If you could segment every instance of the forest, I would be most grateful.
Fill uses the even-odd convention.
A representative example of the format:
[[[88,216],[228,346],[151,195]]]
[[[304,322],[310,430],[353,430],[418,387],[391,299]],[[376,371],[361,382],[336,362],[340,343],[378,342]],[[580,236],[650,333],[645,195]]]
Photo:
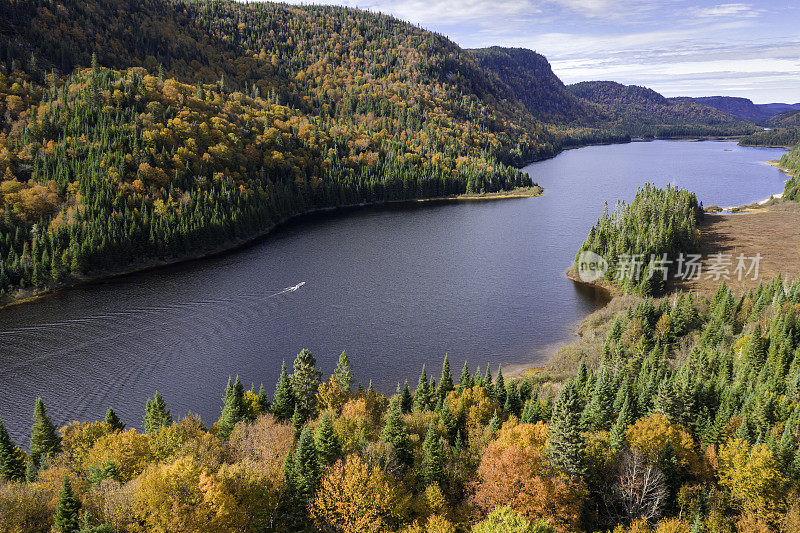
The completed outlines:
[[[312,354],[303,349],[289,369],[285,364],[271,397],[261,388],[245,390],[239,377],[227,381],[219,419],[208,428],[196,415],[174,419],[166,399],[156,392],[145,406],[142,420],[121,421],[110,407],[103,422],[53,421],[40,398],[34,407],[29,452],[21,451],[0,422],[0,531],[123,532],[261,531],[546,532],[609,531],[616,533],[765,532],[798,531],[800,519],[800,279],[790,284],[779,278],[737,297],[723,283],[711,298],[682,293],[661,299],[629,296],[597,341],[599,358],[581,360],[565,379],[554,378],[546,367],[517,379],[504,379],[502,368],[470,370],[468,363],[454,376],[447,356],[435,378],[423,367],[412,393],[407,380],[390,398],[361,384],[345,352],[332,375],[324,379]]]
[[[464,50],[446,38],[388,16],[347,8],[199,0],[64,0],[17,0],[0,3],[0,20],[16,31],[0,33],[0,246],[0,303],[83,280],[215,251],[260,234],[289,217],[317,209],[354,204],[499,191],[534,185],[532,179],[517,168],[571,146],[628,141],[633,131],[608,107],[576,97],[554,76],[545,58],[532,52],[506,49]],[[750,131],[732,117],[700,105],[669,104],[684,111],[675,115],[647,105],[640,114],[655,113],[653,136]]]
[[[610,214],[607,204],[601,217],[592,228],[576,256],[576,263],[583,252],[590,251],[604,258],[608,265],[604,279],[615,284],[625,291],[649,296],[661,294],[666,288],[665,280],[669,279],[677,267],[675,260],[679,254],[693,251],[697,245],[698,234],[697,223],[703,216],[702,203],[698,204],[695,194],[681,188],[669,186],[664,190],[648,184],[638,190],[633,201],[629,204],[620,201]]]
[[[742,146],[768,146],[791,147],[800,142],[800,127],[784,127],[760,131],[742,137],[738,143]]]

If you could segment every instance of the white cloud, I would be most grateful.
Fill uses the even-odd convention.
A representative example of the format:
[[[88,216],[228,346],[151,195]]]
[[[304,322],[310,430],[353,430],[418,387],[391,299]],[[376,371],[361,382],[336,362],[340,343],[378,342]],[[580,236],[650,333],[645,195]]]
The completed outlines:
[[[720,4],[705,8],[698,8],[693,10],[693,14],[698,17],[707,18],[732,17],[747,18],[754,18],[760,16],[763,10],[753,8],[752,4],[736,3],[729,3],[725,4]]]

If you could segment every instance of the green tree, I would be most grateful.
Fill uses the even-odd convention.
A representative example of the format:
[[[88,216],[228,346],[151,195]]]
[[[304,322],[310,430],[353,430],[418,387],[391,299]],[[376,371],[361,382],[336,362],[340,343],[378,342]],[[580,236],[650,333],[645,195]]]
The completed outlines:
[[[0,479],[5,479],[11,481],[20,481],[24,479],[26,467],[26,459],[24,454],[21,450],[12,440],[6,428],[0,419]]]
[[[289,420],[293,416],[295,409],[295,400],[291,382],[287,372],[285,360],[282,365],[281,373],[277,384],[275,393],[273,397],[272,412],[278,420],[283,421]]]
[[[342,448],[333,426],[332,418],[329,412],[325,411],[320,418],[320,421],[315,433],[315,443],[319,456],[320,462],[322,466],[327,466],[331,465],[341,456]]]
[[[315,413],[316,407],[316,395],[320,383],[321,373],[316,367],[316,361],[313,355],[307,349],[303,349],[297,356],[294,362],[294,371],[291,378],[294,397],[297,404],[306,418],[310,417]]]
[[[33,421],[34,419],[30,445],[30,458],[37,470],[42,465],[42,461],[57,454],[61,451],[61,439],[57,432],[55,425],[51,422],[45,410],[44,402],[41,398],[37,398],[35,405]]]
[[[160,428],[170,426],[173,422],[172,416],[166,405],[165,401],[160,393],[156,391],[153,399],[147,401],[144,419],[144,429],[147,434],[155,434]]]
[[[410,391],[407,380],[405,383],[401,395],[400,403],[401,409],[403,413],[407,413],[411,411],[413,407],[414,398]]]
[[[220,439],[227,440],[233,430],[235,425],[246,418],[247,410],[243,401],[244,395],[244,388],[240,381],[238,374],[234,383],[231,387],[229,378],[229,389],[226,396],[220,419],[217,425],[217,435]]]
[[[56,529],[63,533],[74,533],[78,532],[80,527],[79,520],[79,515],[81,507],[81,502],[73,492],[71,485],[67,476],[65,476],[63,482],[62,489],[59,496],[54,520]]]
[[[472,387],[472,379],[469,372],[468,368],[467,361],[465,360],[460,378],[458,387],[461,390]]]
[[[417,412],[429,410],[430,408],[430,385],[426,373],[425,364],[423,364],[417,387],[414,393],[413,411]]]
[[[339,357],[338,363],[334,371],[334,376],[344,390],[349,392],[351,389],[351,384],[353,380],[353,375],[352,366],[348,356],[344,350]]]
[[[448,355],[445,354],[443,362],[441,378],[439,382],[436,393],[437,399],[444,400],[450,391],[454,390],[454,385],[452,377]]]
[[[547,442],[546,453],[551,464],[557,468],[571,475],[580,475],[584,472],[583,457],[585,445],[581,432],[580,418],[581,414],[581,403],[574,381],[569,381],[562,389],[555,404],[549,429],[549,437]]]
[[[392,445],[399,461],[406,465],[410,465],[413,460],[412,446],[407,434],[402,417],[402,401],[401,397],[396,396],[391,399],[386,418],[386,422],[381,435],[381,440]]]
[[[420,468],[420,477],[425,485],[440,484],[444,481],[444,452],[441,440],[436,434],[435,425],[435,421],[431,420],[423,445],[423,456]]]
[[[319,463],[318,454],[313,435],[310,429],[306,427],[302,430],[296,451],[293,458],[292,467],[293,480],[292,485],[297,499],[304,506],[314,494],[318,485],[322,471]]]
[[[111,427],[113,431],[120,431],[124,430],[125,426],[111,407],[109,407],[106,413],[105,418],[105,422]]]

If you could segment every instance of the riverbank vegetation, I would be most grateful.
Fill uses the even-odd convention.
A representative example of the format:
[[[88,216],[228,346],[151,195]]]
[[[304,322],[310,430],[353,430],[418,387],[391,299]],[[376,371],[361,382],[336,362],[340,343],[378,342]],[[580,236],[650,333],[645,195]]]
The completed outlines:
[[[604,274],[606,280],[614,282],[627,292],[633,292],[644,295],[653,295],[663,292],[666,280],[673,275],[677,266],[675,260],[679,254],[693,250],[697,246],[698,233],[696,227],[698,221],[703,215],[702,205],[698,203],[696,195],[681,188],[669,186],[664,190],[648,184],[639,190],[631,204],[619,203],[610,214],[607,207],[598,221],[590,230],[576,257],[576,264],[583,252],[592,252],[603,258],[609,266]]]
[[[741,138],[739,142],[740,146],[764,146],[787,147],[793,147],[800,142],[800,127],[787,127],[768,130],[759,131]]]
[[[263,388],[246,390],[238,378],[227,383],[219,419],[208,429],[196,415],[174,420],[166,399],[157,393],[146,405],[140,431],[127,427],[110,408],[104,422],[72,422],[57,430],[42,401],[36,402],[29,452],[21,450],[0,425],[0,530],[49,531],[53,523],[59,531],[349,531],[618,531],[728,532],[795,531],[800,524],[800,281],[788,285],[779,278],[737,297],[723,284],[711,298],[681,294],[662,301],[629,296],[626,305],[608,315],[595,341],[597,357],[572,361],[568,374],[555,378],[546,367],[521,379],[506,380],[501,371],[464,368],[454,377],[447,358],[435,380],[423,369],[413,392],[406,381],[391,398],[360,385],[345,353],[331,376],[323,379],[310,352],[301,351],[289,373],[285,365],[271,399]]]

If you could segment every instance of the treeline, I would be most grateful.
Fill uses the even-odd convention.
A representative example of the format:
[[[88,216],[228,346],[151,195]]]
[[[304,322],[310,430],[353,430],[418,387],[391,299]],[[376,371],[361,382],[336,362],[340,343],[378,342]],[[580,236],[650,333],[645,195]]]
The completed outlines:
[[[749,134],[758,129],[754,124],[707,106],[698,103],[689,98],[667,98],[649,88],[633,85],[628,86],[609,81],[591,81],[577,83],[567,87],[576,96],[601,106],[609,116],[605,126],[635,137],[650,138],[692,137],[703,136],[725,136]]]
[[[786,182],[784,190],[784,198],[795,201],[800,201],[800,143],[792,150],[787,154],[783,155],[779,161],[779,167],[787,172],[791,177]]]
[[[680,294],[667,300],[638,299],[613,317],[597,361],[584,361],[565,382],[551,382],[546,369],[525,379],[505,380],[501,369],[470,372],[466,362],[459,377],[453,376],[446,356],[438,379],[431,379],[423,366],[413,394],[407,382],[390,398],[358,384],[345,352],[332,375],[324,381],[313,356],[305,349],[297,356],[290,374],[285,364],[271,399],[264,388],[245,390],[238,377],[228,382],[219,419],[209,429],[194,415],[175,421],[164,398],[157,393],[145,407],[141,432],[125,426],[111,409],[101,422],[73,422],[57,430],[40,399],[36,401],[29,453],[20,450],[0,424],[0,531],[168,531],[278,531],[529,532],[533,531],[708,532],[797,531],[800,518],[800,281],[787,285],[780,278],[737,297],[723,284],[712,298]]]
[[[739,142],[739,146],[768,146],[789,147],[800,143],[800,127],[787,127],[761,131],[742,137]]]
[[[606,206],[601,217],[592,228],[576,256],[576,268],[583,252],[593,252],[607,261],[608,269],[604,272],[605,279],[615,282],[626,291],[646,295],[660,294],[665,289],[665,278],[669,279],[676,272],[678,255],[695,249],[698,237],[696,225],[702,214],[702,204],[698,204],[695,194],[681,188],[669,186],[664,190],[648,184],[639,190],[631,204],[619,203],[610,215]]]

